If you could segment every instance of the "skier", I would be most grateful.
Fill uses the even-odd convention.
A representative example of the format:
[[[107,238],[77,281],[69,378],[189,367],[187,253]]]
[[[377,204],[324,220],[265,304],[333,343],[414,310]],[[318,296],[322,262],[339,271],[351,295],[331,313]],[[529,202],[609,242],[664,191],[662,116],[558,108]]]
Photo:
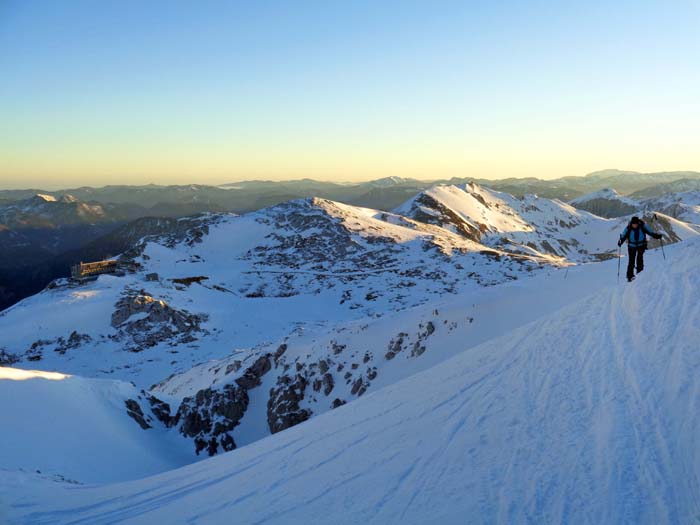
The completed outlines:
[[[646,236],[648,235],[656,239],[661,239],[662,235],[651,230],[647,227],[644,221],[635,216],[630,221],[628,225],[620,236],[617,246],[621,246],[626,240],[628,243],[628,256],[627,279],[630,283],[634,278],[634,267],[636,263],[637,274],[642,271],[644,267],[643,254],[647,247],[647,243]]]

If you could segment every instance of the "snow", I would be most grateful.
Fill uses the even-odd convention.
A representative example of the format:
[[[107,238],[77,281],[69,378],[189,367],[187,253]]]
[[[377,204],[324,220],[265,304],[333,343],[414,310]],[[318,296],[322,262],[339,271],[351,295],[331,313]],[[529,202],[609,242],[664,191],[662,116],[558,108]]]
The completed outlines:
[[[4,469],[19,469],[57,476],[83,483],[105,483],[137,478],[165,471],[193,462],[194,456],[189,442],[175,435],[166,435],[165,430],[156,421],[152,429],[144,430],[126,414],[125,403],[126,399],[137,399],[139,392],[130,384],[118,381],[83,378],[56,373],[0,367],[0,399],[4,400],[2,419],[2,446],[0,450],[0,466]]]
[[[147,239],[135,261],[141,266],[122,277],[106,275],[80,286],[63,282],[0,313],[0,350],[23,356],[17,368],[0,368],[0,399],[7,400],[0,454],[0,523],[229,523],[232,515],[241,523],[328,523],[385,523],[538,522],[682,522],[698,513],[692,496],[699,471],[693,438],[700,429],[694,410],[700,359],[695,348],[700,320],[693,291],[697,289],[696,263],[700,250],[697,226],[659,213],[660,227],[683,242],[667,247],[667,262],[659,250],[648,250],[645,271],[632,285],[616,282],[617,261],[570,265],[617,254],[614,242],[627,219],[606,220],[558,201],[529,196],[520,199],[473,185],[437,187],[426,192],[439,206],[431,208],[416,196],[393,214],[316,199],[296,201],[244,216],[218,215],[180,220],[184,227],[204,226],[201,240],[193,231]],[[148,407],[144,388],[176,409],[184,397],[232,383],[259,357],[274,354],[283,342],[287,351],[248,393],[250,401],[240,424],[231,431],[238,449],[198,463],[190,440],[152,418],[146,431],[126,413],[126,400]],[[110,322],[117,302],[128,293],[147,293],[176,311],[202,315],[202,330],[186,343],[168,341],[127,351],[129,340],[119,339],[121,327],[149,321],[147,312],[135,313],[115,329]],[[305,374],[309,385],[299,406],[313,415],[308,421],[272,436],[266,419],[271,389],[289,368],[289,374]],[[412,217],[417,208],[442,221],[443,206],[479,230],[481,239],[466,238],[453,223],[427,224]],[[321,361],[330,361],[334,385],[330,394],[311,388]],[[387,358],[387,351],[402,333],[403,350]],[[173,281],[198,276],[207,279],[184,284]],[[546,239],[559,254],[543,253]],[[28,359],[35,343],[41,356]],[[74,331],[79,344],[66,347]],[[158,281],[145,280],[150,272],[158,272]],[[529,254],[520,260],[506,251]],[[336,398],[348,403],[332,410]],[[361,378],[363,392],[352,393]]]
[[[171,242],[167,237],[149,240],[137,262],[143,266],[138,272],[121,277],[102,275],[96,281],[79,286],[60,286],[27,299],[0,314],[0,330],[4,334],[1,348],[22,357],[35,342],[43,342],[40,361],[32,361],[32,367],[90,377],[107,377],[135,382],[140,388],[147,388],[173,373],[185,371],[202,362],[229,356],[234,348],[249,349],[266,344],[277,343],[295,329],[327,330],[337,324],[377,317],[431,302],[446,294],[469,294],[482,287],[520,278],[559,262],[536,252],[525,258],[491,257],[481,254],[487,247],[445,230],[387,213],[317,199],[297,201],[242,216],[210,216],[202,243]],[[111,316],[120,297],[141,290],[179,310],[206,317],[193,342],[175,347],[167,341],[140,353],[125,351],[125,342],[115,340],[118,331],[111,324]],[[73,331],[90,337],[90,341],[63,354],[55,351],[57,338],[67,339]],[[172,280],[204,275],[208,279],[185,286]],[[158,272],[159,281],[147,281],[145,275]]]
[[[303,424],[224,455],[152,477],[117,485],[77,486],[54,482],[29,473],[10,473],[0,481],[9,523],[180,523],[217,524],[235,520],[241,523],[462,523],[466,520],[487,523],[680,523],[693,521],[700,511],[697,495],[700,466],[696,436],[700,435],[700,420],[697,404],[700,381],[700,306],[695,297],[700,281],[697,271],[700,243],[694,240],[668,248],[666,264],[659,258],[631,285],[614,283],[593,293],[581,288],[579,299],[553,313],[457,354],[453,358]],[[614,277],[615,261],[597,264]]]
[[[10,380],[19,381],[40,378],[50,380],[61,380],[70,377],[69,375],[63,374],[56,372],[49,372],[34,370],[25,370],[14,368],[0,367],[0,380]]]
[[[57,200],[55,196],[44,194],[36,194],[35,197],[46,202],[57,202]]]
[[[592,201],[599,200],[608,200],[615,201],[632,206],[638,206],[639,202],[631,198],[622,195],[612,188],[605,188],[600,190],[586,194],[571,201],[571,204],[575,206]]]

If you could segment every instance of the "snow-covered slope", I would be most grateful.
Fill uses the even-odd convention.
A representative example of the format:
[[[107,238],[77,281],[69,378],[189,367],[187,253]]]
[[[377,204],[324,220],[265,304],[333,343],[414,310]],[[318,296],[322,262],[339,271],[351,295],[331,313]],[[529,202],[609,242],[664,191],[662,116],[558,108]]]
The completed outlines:
[[[652,198],[642,201],[642,206],[647,210],[658,210],[658,211],[682,221],[694,224],[700,224],[700,190],[677,193],[670,193],[657,198]]]
[[[68,225],[92,223],[108,220],[106,211],[102,205],[95,203],[80,202],[74,197],[68,194],[58,197],[50,195],[38,194],[31,198],[6,204],[0,206],[0,223],[11,228],[36,228],[49,227],[53,228]]]
[[[0,367],[0,397],[3,401],[2,418],[2,445],[0,449],[0,466],[5,469],[23,469],[70,482],[111,482],[137,478],[172,469],[192,462],[194,458],[191,444],[176,435],[167,436],[164,426],[150,413],[147,402],[141,409],[139,402],[141,394],[131,384],[110,380],[88,379],[56,373]]]
[[[460,186],[436,186],[419,194],[397,209],[397,213],[451,230],[473,240],[507,252],[517,253],[546,254],[577,262],[594,261],[613,257],[616,250],[615,244],[610,242],[620,233],[628,218],[605,219],[559,201],[527,195],[522,198],[484,188],[474,183]],[[677,240],[697,235],[696,231],[677,222],[666,222],[668,240]]]
[[[608,188],[587,194],[571,201],[570,204],[576,208],[588,211],[598,216],[610,218],[619,217],[633,214],[640,210],[640,203],[628,197],[621,195],[613,189]]]
[[[700,190],[676,192],[670,192],[658,197],[635,198],[622,196],[613,190],[608,189],[586,195],[571,201],[571,206],[605,217],[618,217],[645,213],[649,215],[657,212],[694,225],[700,224]]]
[[[700,369],[700,305],[695,297],[700,281],[697,269],[700,241],[691,241],[668,248],[666,265],[653,264],[631,285],[614,286],[615,262],[600,263],[611,275],[611,287],[588,295],[583,287],[581,299],[553,314],[458,354],[445,362],[296,427],[221,456],[144,480],[98,487],[75,487],[23,473],[6,474],[0,481],[8,523],[228,523],[233,519],[242,523],[517,523],[689,523],[700,514],[698,457]]]
[[[517,279],[554,262],[539,256],[509,256],[448,231],[396,215],[315,199],[288,203],[243,216],[213,215],[177,221],[170,233],[150,238],[123,257],[125,276],[106,276],[82,285],[61,283],[0,313],[0,356],[5,355],[5,362],[30,362],[33,368],[56,370],[89,377],[105,376],[134,381],[144,388],[177,371],[183,371],[204,360],[231,355],[236,349],[248,349],[262,343],[277,341],[295,329],[321,329],[339,322],[374,317],[426,303],[445,294],[467,294],[484,286]]]
[[[520,200],[471,185],[464,188],[436,187],[431,202],[448,207],[457,222],[431,224],[418,213],[417,200],[407,208],[414,218],[315,199],[294,201],[245,216],[213,215],[157,223],[156,232],[121,257],[124,276],[104,275],[92,283],[60,283],[0,314],[0,364],[131,381],[170,406],[159,418],[172,434],[187,436],[198,453],[214,454],[244,445],[309,419],[453,356],[449,341],[460,340],[464,349],[575,299],[579,290],[550,285],[549,275],[568,262],[539,251],[569,248],[566,255],[606,258],[606,253],[593,256],[577,243],[576,235],[613,247],[621,221],[607,221],[554,201],[530,197]],[[671,241],[697,234],[690,227],[662,216],[658,225]],[[479,235],[473,240],[454,225],[478,225]],[[532,307],[525,295],[542,299],[543,306]],[[491,293],[494,284],[517,283]],[[566,241],[553,231],[575,236]],[[464,313],[464,300],[472,306]],[[585,283],[588,292],[596,285]]]

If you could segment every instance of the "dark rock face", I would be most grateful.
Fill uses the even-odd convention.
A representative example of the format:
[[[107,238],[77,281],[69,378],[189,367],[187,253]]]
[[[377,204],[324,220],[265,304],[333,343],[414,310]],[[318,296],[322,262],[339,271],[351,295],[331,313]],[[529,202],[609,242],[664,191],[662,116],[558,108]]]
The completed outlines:
[[[10,366],[20,361],[20,357],[17,355],[0,348],[0,366]]]
[[[416,200],[413,208],[409,214],[410,217],[420,222],[446,228],[452,227],[458,233],[466,238],[476,242],[480,242],[482,233],[486,230],[483,225],[474,225],[468,222],[448,208],[443,205],[432,197],[426,194],[421,194]],[[477,199],[481,200],[484,205],[487,205],[478,194],[473,194]],[[423,207],[431,211],[432,213],[424,211]]]
[[[132,399],[127,399],[125,403],[128,415],[132,418],[140,425],[142,429],[146,430],[152,428],[142,410],[138,402]]]
[[[57,347],[53,350],[61,354],[65,354],[69,350],[77,348],[82,345],[91,341],[92,340],[90,336],[86,334],[80,334],[76,331],[73,331],[66,340],[60,336],[57,341]]]
[[[272,365],[269,353],[257,359],[244,373],[241,377],[237,378],[235,381],[239,386],[247,390],[260,386],[261,382],[261,377],[265,374],[270,371]]]
[[[115,310],[112,314],[111,325],[119,331],[113,338],[120,341],[126,339],[132,343],[127,348],[135,353],[163,342],[168,342],[174,344],[183,344],[195,340],[194,334],[201,331],[201,322],[205,320],[203,316],[191,314],[186,311],[173,308],[164,301],[157,300],[142,290],[138,292],[132,292],[124,296],[117,302]],[[134,319],[130,319],[137,314],[143,314]]]
[[[67,338],[62,336],[54,339],[40,339],[33,342],[29,349],[25,352],[24,357],[29,361],[38,361],[42,359],[44,350],[52,350],[62,355],[69,350],[78,348],[84,344],[93,340],[88,334],[80,334],[74,330]],[[0,359],[2,354],[0,350]]]
[[[149,402],[151,406],[151,410],[158,420],[159,420],[169,427],[171,426],[172,419],[171,412],[171,408],[169,404],[162,401],[154,396],[147,394],[142,391],[142,394],[146,395]]]
[[[324,395],[328,396],[334,388],[334,380],[332,374],[326,372],[322,377],[314,380],[313,385],[313,391],[318,392],[323,388]]]
[[[401,332],[395,338],[390,341],[389,345],[388,350],[385,355],[385,359],[389,360],[393,359],[396,355],[402,351],[404,347],[404,339],[409,336],[406,332]]]
[[[617,200],[600,198],[598,199],[591,199],[584,202],[578,202],[574,204],[576,208],[581,209],[602,217],[611,218],[619,217],[632,214],[636,212],[637,208],[630,204]]]
[[[336,398],[335,398],[332,403],[331,408],[334,409],[347,403],[345,402],[347,401]]]
[[[188,397],[183,400],[176,414],[172,419],[171,426],[180,426],[180,432],[187,437],[194,438],[197,455],[205,448],[210,456],[216,454],[219,450],[228,451],[236,448],[235,442],[230,432],[238,425],[248,406],[249,398],[246,389],[236,385],[229,384],[217,390],[209,388],[198,391],[193,397]]]
[[[276,387],[271,389],[267,405],[267,419],[270,430],[273,434],[307,420],[311,415],[311,410],[300,408],[300,403],[304,399],[304,395],[307,384],[306,378],[298,374],[293,377],[283,375],[278,377]]]
[[[277,364],[279,360],[286,351],[288,349],[288,345],[284,343],[283,342],[278,348],[274,354],[274,358],[275,364]]]

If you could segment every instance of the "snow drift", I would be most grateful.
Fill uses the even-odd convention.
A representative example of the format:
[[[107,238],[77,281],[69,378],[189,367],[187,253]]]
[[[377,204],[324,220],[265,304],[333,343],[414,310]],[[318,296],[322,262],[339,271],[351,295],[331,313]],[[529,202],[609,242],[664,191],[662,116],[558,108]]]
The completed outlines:
[[[677,523],[695,520],[700,512],[699,487],[700,383],[700,306],[698,302],[700,242],[692,241],[669,248],[667,265],[649,268],[631,285],[625,284],[589,295],[551,315],[464,352],[443,363],[300,425],[225,455],[139,481],[99,487],[69,486],[22,474],[6,475],[0,485],[9,523],[231,523],[511,523],[515,522],[636,523]]]
[[[3,401],[2,422],[2,446],[0,450],[0,465],[6,469],[24,469],[69,480],[79,480],[85,482],[110,482],[141,477],[175,468],[194,460],[189,443],[175,436],[168,439],[157,421],[151,421],[152,428],[145,431],[127,414],[126,401],[138,399],[138,392],[131,384],[111,380],[89,379],[55,373],[0,367],[0,397]]]

